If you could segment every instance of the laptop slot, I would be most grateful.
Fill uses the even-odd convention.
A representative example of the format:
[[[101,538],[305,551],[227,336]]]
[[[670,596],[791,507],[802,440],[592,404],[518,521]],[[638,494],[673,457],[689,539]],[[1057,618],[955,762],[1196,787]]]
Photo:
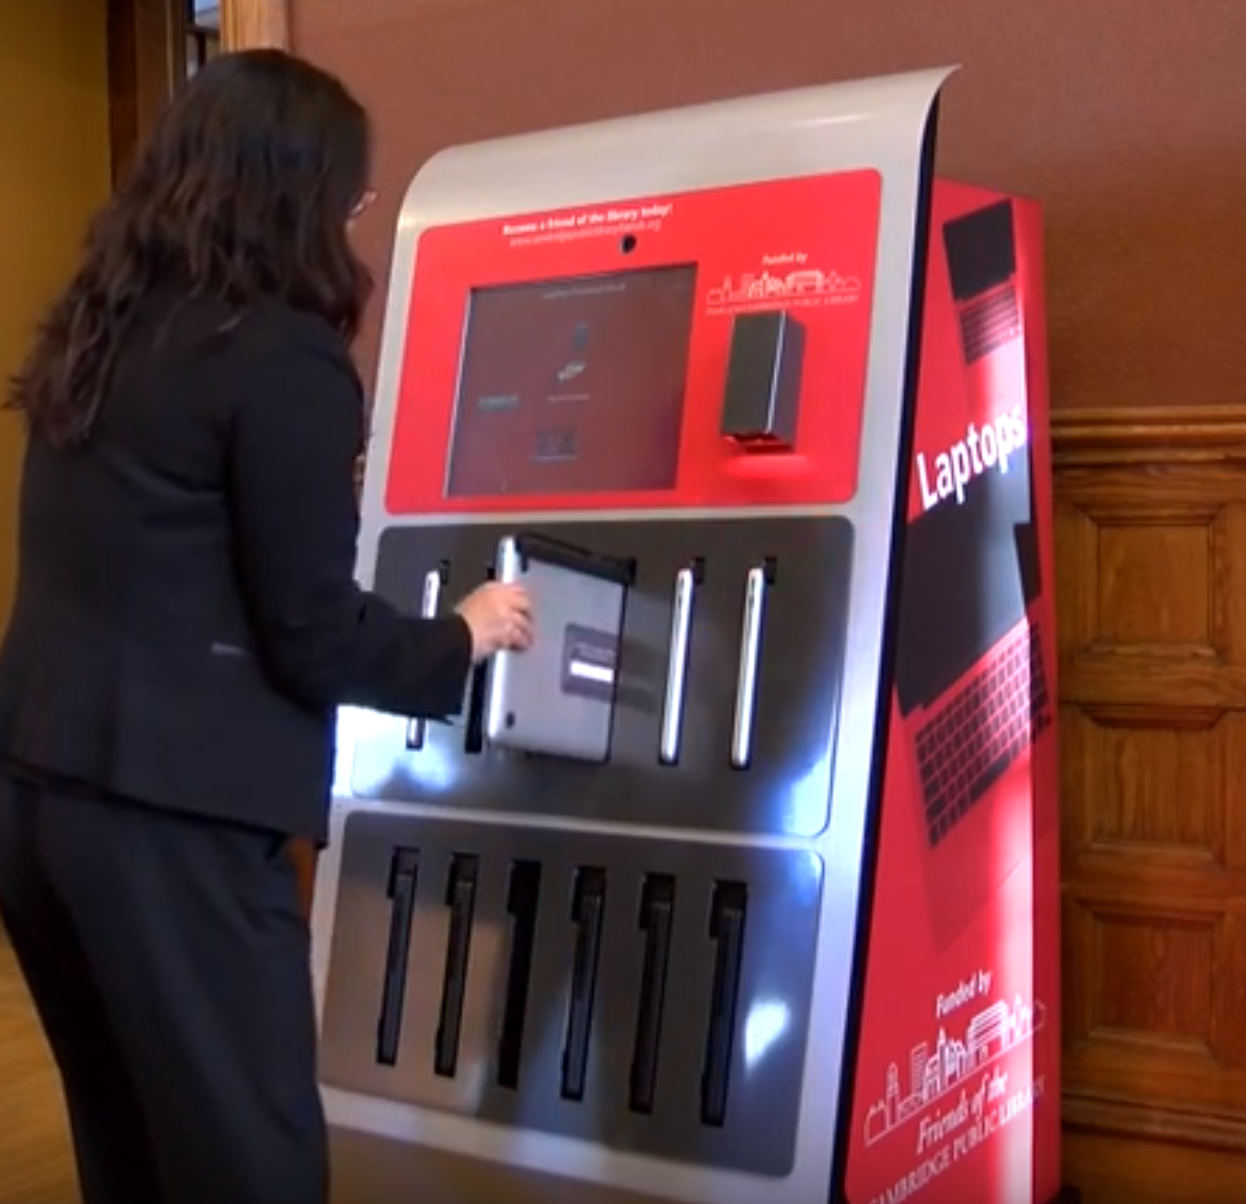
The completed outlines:
[[[675,765],[679,762],[685,704],[686,682],[692,619],[696,588],[703,580],[704,562],[700,558],[678,571],[675,584],[667,669],[659,742],[659,762],[664,765]]]
[[[580,867],[576,876],[571,917],[577,928],[562,1066],[562,1097],[578,1103],[584,1097],[604,919],[606,880],[606,870],[596,867]]]
[[[528,1004],[534,954],[541,879],[541,865],[533,861],[519,861],[512,866],[508,895],[507,910],[511,920],[511,948],[497,1060],[497,1082],[500,1087],[511,1090],[518,1089],[527,1008]]]
[[[467,716],[465,727],[464,748],[468,755],[480,755],[484,749],[484,713],[487,673],[487,664],[481,663],[473,668],[470,680]]]
[[[388,897],[390,901],[390,919],[377,1038],[376,1059],[378,1064],[393,1067],[397,1061],[401,1035],[412,930],[415,909],[419,864],[419,850],[401,848],[394,851],[391,862],[388,886]]]
[[[418,615],[425,620],[437,617],[442,589],[449,577],[449,561],[441,560],[437,566],[425,575]],[[424,747],[427,730],[427,719],[415,718],[408,721],[406,737],[406,748],[410,751],[419,751]]]
[[[732,767],[738,770],[746,769],[751,765],[757,689],[761,655],[766,597],[768,589],[774,583],[776,566],[774,559],[769,558],[749,570],[746,580],[730,759]]]
[[[454,1077],[457,1067],[479,872],[479,857],[467,855],[457,855],[452,859],[445,904],[450,908],[449,935],[443,981],[442,999],[435,1048],[434,1068],[437,1076]]]
[[[487,689],[488,663],[482,662],[473,668],[470,676],[464,738],[465,753],[469,755],[479,755],[484,752],[485,740],[485,710]],[[492,580],[496,577],[493,567],[489,566],[486,570],[486,580]]]
[[[630,1077],[629,1107],[634,1112],[647,1116],[653,1111],[669,965],[676,889],[675,879],[668,875],[647,875],[642,891],[638,926],[645,934],[645,948],[640,990],[639,1006]]]
[[[738,882],[719,882],[715,886],[711,908],[709,934],[716,944],[716,960],[701,1088],[701,1120],[706,1126],[721,1127],[725,1124],[731,1065],[733,1059],[748,899],[747,886]]]

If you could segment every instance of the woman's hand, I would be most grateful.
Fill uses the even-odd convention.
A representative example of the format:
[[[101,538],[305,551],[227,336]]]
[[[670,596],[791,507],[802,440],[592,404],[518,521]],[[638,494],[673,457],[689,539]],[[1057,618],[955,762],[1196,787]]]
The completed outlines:
[[[530,596],[522,586],[488,582],[471,593],[456,607],[456,611],[466,622],[471,632],[473,662],[478,663],[500,651],[523,651],[531,646],[533,639],[533,616]]]

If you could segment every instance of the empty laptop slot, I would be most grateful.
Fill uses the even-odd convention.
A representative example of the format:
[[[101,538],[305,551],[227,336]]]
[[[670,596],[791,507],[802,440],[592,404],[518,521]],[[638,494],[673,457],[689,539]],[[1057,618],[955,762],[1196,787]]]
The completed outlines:
[[[648,875],[642,890],[639,927],[646,933],[637,1022],[630,1078],[629,1106],[632,1111],[646,1115],[652,1113],[656,1086],[665,998],[668,978],[675,897],[675,879],[668,875]]]
[[[442,587],[447,583],[449,574],[449,562],[444,560],[425,575],[418,616],[425,619],[434,619],[438,614]],[[418,751],[424,747],[428,722],[420,717],[408,721],[406,740],[407,750]]]
[[[513,865],[510,878],[507,908],[512,926],[510,957],[498,1052],[497,1084],[503,1088],[513,1090],[518,1088],[525,1025],[534,954],[541,878],[541,864],[531,861],[520,861]]]
[[[584,866],[577,873],[573,896],[572,919],[576,926],[576,936],[562,1068],[562,1098],[577,1102],[584,1098],[604,918],[606,875],[605,869]]]
[[[676,765],[679,760],[684,714],[687,672],[695,592],[703,580],[704,562],[700,558],[679,570],[676,577],[672,607],[672,618],[668,652],[667,675],[663,704],[659,744],[659,762],[664,765]]]
[[[390,900],[390,920],[377,1039],[376,1060],[380,1065],[394,1066],[397,1061],[402,1025],[407,975],[418,878],[419,852],[411,849],[396,849],[392,857],[388,885],[388,896]]]
[[[725,1123],[731,1065],[733,1060],[748,897],[747,886],[737,882],[718,882],[714,889],[709,932],[717,947],[702,1083],[701,1120],[708,1126],[720,1127]]]
[[[753,740],[767,591],[775,583],[776,563],[772,557],[749,569],[746,579],[730,757],[732,767],[739,770],[747,769],[752,764]]]
[[[443,1077],[452,1077],[456,1074],[470,955],[470,950],[479,872],[479,857],[457,854],[452,861],[445,904],[450,908],[449,933],[439,1023],[436,1038],[434,1065],[435,1073]]]

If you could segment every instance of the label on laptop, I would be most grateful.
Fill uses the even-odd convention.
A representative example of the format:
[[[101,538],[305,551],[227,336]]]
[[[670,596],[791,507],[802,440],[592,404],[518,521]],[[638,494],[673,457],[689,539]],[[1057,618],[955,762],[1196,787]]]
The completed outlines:
[[[610,703],[614,696],[619,644],[618,637],[609,632],[597,630],[569,623],[564,634],[561,683],[564,694]]]

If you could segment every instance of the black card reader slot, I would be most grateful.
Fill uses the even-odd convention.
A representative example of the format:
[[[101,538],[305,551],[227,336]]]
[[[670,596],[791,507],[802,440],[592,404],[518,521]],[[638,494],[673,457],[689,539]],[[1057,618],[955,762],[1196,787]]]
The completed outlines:
[[[541,864],[531,861],[520,861],[513,865],[510,878],[507,907],[512,927],[510,956],[497,1059],[497,1082],[499,1087],[513,1091],[518,1088],[526,1017],[529,996],[536,936],[541,878]]]
[[[701,1119],[706,1126],[721,1127],[725,1122],[731,1065],[733,1059],[747,908],[747,886],[737,882],[718,882],[715,887],[712,903],[709,933],[717,946],[714,979],[701,1088]]]
[[[639,926],[645,934],[645,948],[641,980],[637,1021],[630,1078],[629,1108],[634,1112],[647,1115],[653,1111],[669,965],[675,901],[675,879],[668,875],[648,875],[642,889]]]
[[[411,849],[396,849],[392,857],[388,886],[390,905],[390,921],[377,1037],[376,1062],[381,1065],[394,1066],[397,1061],[401,1034],[407,975],[418,880],[419,852]]]
[[[449,931],[439,1023],[435,1043],[434,1071],[440,1077],[452,1077],[456,1074],[470,954],[471,941],[479,873],[479,857],[458,854],[452,860],[445,904],[450,910]]]
[[[562,1066],[562,1097],[579,1103],[584,1097],[604,919],[606,883],[606,870],[595,867],[582,867],[577,873],[573,896],[572,919],[576,927],[576,937]]]

